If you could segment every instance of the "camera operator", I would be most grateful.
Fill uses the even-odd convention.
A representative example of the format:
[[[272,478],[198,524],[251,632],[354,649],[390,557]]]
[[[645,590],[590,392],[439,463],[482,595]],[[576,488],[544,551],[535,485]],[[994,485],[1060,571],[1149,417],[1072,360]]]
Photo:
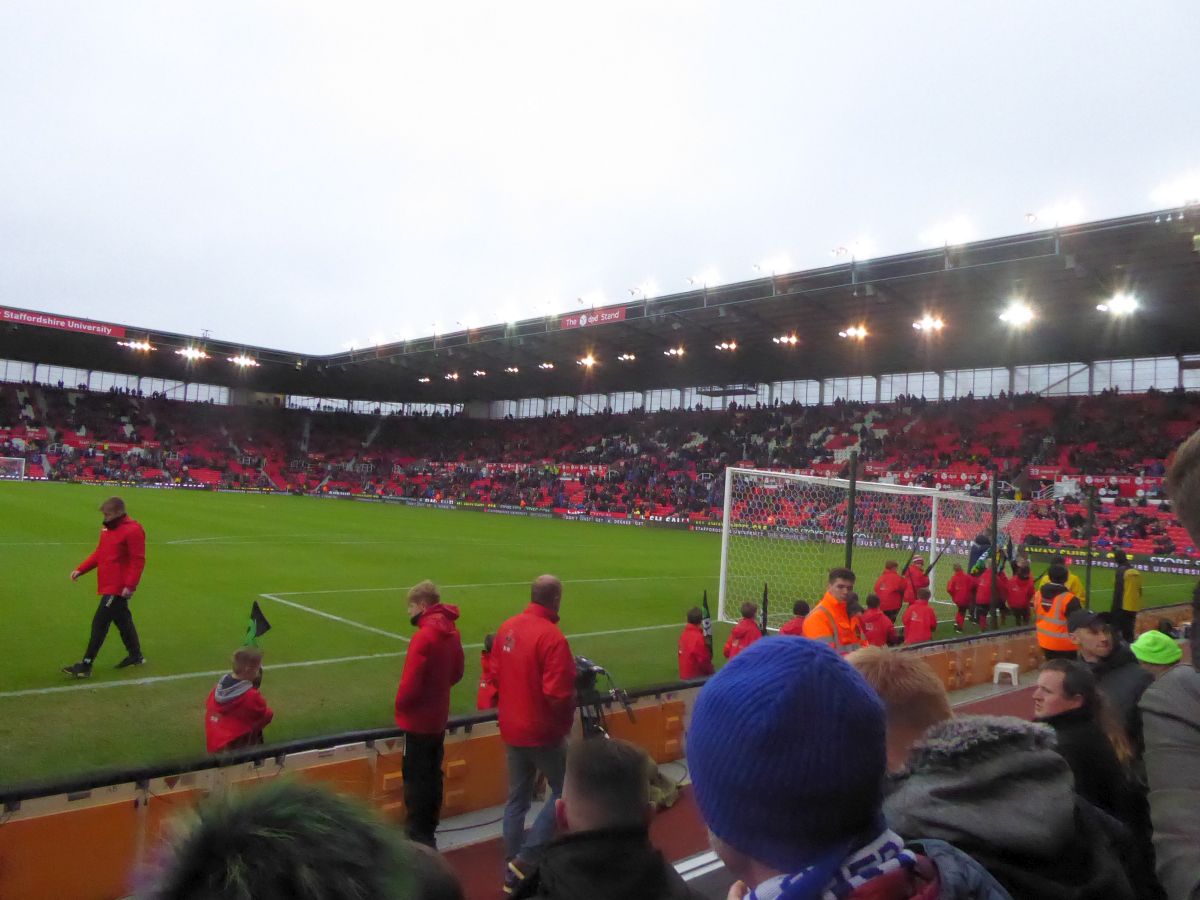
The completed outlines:
[[[541,575],[532,584],[530,606],[500,626],[491,651],[499,697],[498,714],[500,733],[506,748],[509,788],[503,826],[505,856],[504,891],[510,894],[530,870],[555,828],[555,802],[561,797],[566,761],[566,738],[573,724],[576,665],[567,641],[557,625],[562,596],[562,581],[551,575]],[[551,789],[551,796],[525,837],[524,822],[532,800],[537,773],[544,775]]]

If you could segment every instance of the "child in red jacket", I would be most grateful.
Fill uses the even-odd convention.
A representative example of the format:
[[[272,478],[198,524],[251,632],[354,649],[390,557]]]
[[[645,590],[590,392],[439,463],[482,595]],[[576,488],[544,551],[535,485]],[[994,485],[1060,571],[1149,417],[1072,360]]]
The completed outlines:
[[[1018,564],[1012,578],[1007,580],[1007,606],[1014,616],[1015,625],[1030,625],[1030,610],[1035,589],[1029,565],[1026,561]]]
[[[960,564],[953,565],[954,573],[947,583],[946,590],[957,609],[955,620],[955,631],[961,633],[967,616],[974,603],[977,585],[976,579],[965,571]]]
[[[866,602],[867,608],[861,618],[863,631],[868,643],[874,646],[886,646],[899,643],[900,639],[890,618],[881,608],[881,598],[872,593],[867,596]]]
[[[929,604],[931,594],[928,588],[921,588],[916,591],[916,596],[905,612],[903,618],[905,644],[912,644],[930,640],[936,630],[938,623],[936,615]]]
[[[263,744],[263,729],[272,721],[273,713],[258,690],[262,677],[263,650],[255,647],[242,647],[233,656],[232,673],[224,675],[210,693],[206,702],[205,730],[208,753],[214,753]]]
[[[498,698],[497,675],[495,669],[495,664],[491,657],[495,634],[488,634],[484,636],[481,660],[481,675],[477,693],[477,710],[485,710],[497,708],[498,704]]]
[[[724,646],[724,656],[728,659],[732,659],[739,653],[764,636],[755,620],[758,612],[757,604],[750,602],[744,602],[740,609],[742,618],[732,631]]]
[[[805,617],[809,615],[810,611],[810,606],[806,601],[798,600],[793,604],[793,618],[784,623],[779,630],[779,635],[803,636],[803,624]]]

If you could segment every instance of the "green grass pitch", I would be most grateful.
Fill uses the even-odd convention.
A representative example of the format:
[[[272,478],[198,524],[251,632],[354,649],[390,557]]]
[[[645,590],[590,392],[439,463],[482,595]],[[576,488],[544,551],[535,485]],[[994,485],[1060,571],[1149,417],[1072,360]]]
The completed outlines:
[[[138,669],[113,670],[124,653],[114,627],[89,681],[73,682],[58,670],[81,657],[96,602],[94,574],[72,585],[68,574],[95,546],[100,522],[97,508],[111,487],[0,482],[0,570],[4,573],[0,643],[0,782],[9,783],[203,754],[203,700],[244,634],[248,610],[258,598],[274,629],[261,640],[267,655],[264,693],[277,714],[267,738],[274,741],[392,724],[392,702],[410,626],[403,601],[406,587],[427,577],[441,584],[445,601],[460,605],[463,642],[472,645],[527,603],[529,580],[546,571],[566,581],[561,623],[575,651],[601,662],[627,688],[676,678],[675,644],[684,611],[707,589],[715,612],[720,541],[717,535],[292,497],[140,490],[124,492],[131,513],[148,533],[148,567],[132,605],[148,663]],[[1193,585],[1182,576],[1147,576],[1147,597],[1154,605],[1185,601]],[[467,649],[467,674],[452,696],[455,712],[473,711],[480,650]],[[1105,608],[1110,576],[1099,572],[1095,606]],[[717,624],[718,662],[728,626]],[[841,550],[829,547],[828,565],[840,563]]]

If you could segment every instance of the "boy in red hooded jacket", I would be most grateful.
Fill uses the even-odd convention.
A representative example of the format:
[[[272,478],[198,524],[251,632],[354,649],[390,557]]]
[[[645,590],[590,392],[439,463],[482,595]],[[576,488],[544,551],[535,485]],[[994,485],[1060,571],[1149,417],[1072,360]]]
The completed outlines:
[[[974,603],[977,585],[976,579],[965,571],[961,565],[956,563],[953,567],[954,573],[948,581],[946,590],[957,609],[955,620],[955,631],[961,633],[967,616]]]
[[[436,584],[426,580],[409,589],[408,610],[417,631],[409,643],[402,676],[395,700],[395,721],[406,733],[402,773],[407,835],[412,840],[436,849],[435,835],[443,799],[443,763],[445,730],[449,715],[451,687],[462,679],[464,671],[464,652],[455,623],[460,614],[457,607],[442,603]]]
[[[724,646],[723,652],[726,659],[732,659],[763,636],[761,631],[755,619],[758,612],[757,604],[750,602],[744,602],[740,608],[742,618],[731,632]]]
[[[937,618],[929,603],[931,593],[928,588],[921,588],[916,591],[915,599],[908,607],[903,615],[904,635],[904,644],[911,644],[918,643],[930,640],[936,630],[938,623]]]
[[[497,675],[494,662],[491,655],[495,637],[495,634],[488,634],[484,637],[481,655],[481,675],[477,693],[477,709],[481,711],[498,708],[498,696]]]
[[[263,744],[263,729],[273,720],[273,712],[267,705],[258,688],[261,683],[263,651],[256,647],[242,647],[234,653],[231,674],[223,675],[206,700],[205,728],[207,752],[216,753]]]
[[[702,626],[703,614],[699,608],[693,607],[686,613],[686,624],[678,642],[678,661],[679,675],[682,680],[689,680],[697,678],[711,676],[714,672],[711,656],[705,640]]]

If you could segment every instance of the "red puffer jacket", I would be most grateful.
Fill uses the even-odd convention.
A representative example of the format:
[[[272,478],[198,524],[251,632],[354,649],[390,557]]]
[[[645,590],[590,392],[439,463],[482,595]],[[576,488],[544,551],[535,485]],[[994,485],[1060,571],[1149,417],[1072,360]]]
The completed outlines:
[[[678,663],[679,677],[685,680],[714,675],[713,666],[701,626],[688,623],[681,634],[678,644]]]
[[[206,703],[205,727],[207,752],[216,753],[246,738],[257,735],[272,721],[273,713],[258,690],[248,681],[240,680],[231,674],[223,677],[209,694]]]
[[[417,631],[409,645],[402,676],[395,700],[395,720],[398,727],[416,734],[438,734],[444,731],[449,715],[451,687],[462,679],[464,671],[464,655],[460,636],[454,623],[459,616],[458,608],[447,604],[432,604],[417,617]]]
[[[558,616],[546,607],[531,603],[524,612],[506,621],[497,632],[492,651],[499,694],[498,719],[502,739],[506,744],[516,747],[542,747],[556,745],[569,734],[574,717],[574,695],[575,665],[567,640],[557,626]]]
[[[97,593],[102,596],[119,594],[127,588],[132,591],[137,587],[145,566],[145,532],[140,524],[126,515],[112,522],[102,525],[98,547],[76,569],[81,575],[97,568]]]

